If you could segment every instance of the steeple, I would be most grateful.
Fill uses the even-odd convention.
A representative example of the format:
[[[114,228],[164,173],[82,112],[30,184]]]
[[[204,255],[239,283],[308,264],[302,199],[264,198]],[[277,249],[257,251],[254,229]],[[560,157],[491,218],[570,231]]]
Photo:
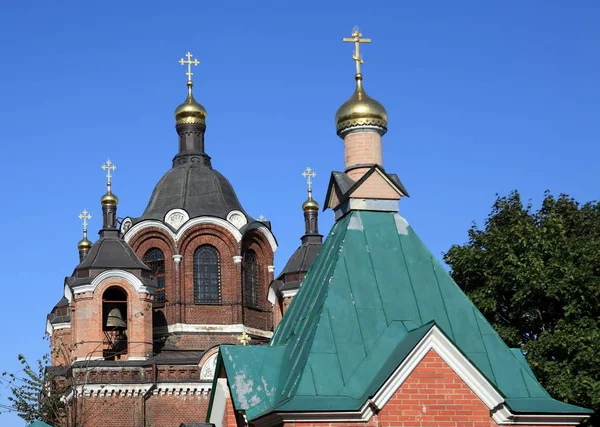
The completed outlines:
[[[117,223],[117,215],[116,217],[117,206],[119,201],[117,196],[112,193],[112,185],[111,180],[112,176],[111,172],[116,171],[116,166],[108,159],[106,163],[101,166],[102,169],[107,172],[106,176],[107,180],[107,192],[102,196],[101,201],[103,216],[103,226],[99,234],[102,237],[108,237],[108,235],[118,236]]]
[[[92,246],[92,243],[88,239],[87,234],[87,230],[88,220],[92,218],[92,217],[85,208],[78,217],[83,221],[83,236],[77,245],[79,253],[79,259],[81,263],[87,254]]]
[[[344,140],[345,154],[345,163],[346,171],[351,178],[355,180],[360,178],[366,171],[368,167],[376,164],[382,166],[381,137],[387,132],[387,113],[382,104],[367,95],[363,87],[363,75],[361,71],[361,66],[364,62],[360,54],[360,43],[370,43],[371,39],[363,38],[357,26],[353,28],[352,38],[344,38],[343,42],[351,42],[355,44],[355,49],[352,57],[356,65],[356,72],[355,76],[356,86],[354,93],[346,102],[341,105],[336,114],[335,118],[337,133]]]
[[[326,198],[326,207],[334,210],[336,219],[339,219],[351,210],[398,211],[398,199],[409,195],[397,176],[386,172],[383,167],[382,146],[382,137],[387,131],[388,118],[386,110],[382,104],[368,96],[363,86],[363,75],[360,68],[364,62],[360,53],[360,44],[370,43],[371,39],[363,38],[358,27],[354,27],[351,38],[343,38],[343,42],[350,42],[355,44],[353,57],[356,67],[355,79],[356,85],[353,95],[338,108],[335,118],[337,135],[344,140],[345,164],[344,172],[333,172]]]
[[[182,65],[187,65],[187,70],[186,75],[188,78],[187,82],[188,94],[186,100],[175,109],[176,130],[179,136],[179,151],[173,161],[173,165],[202,160],[200,163],[210,167],[210,157],[205,154],[204,149],[204,135],[206,128],[206,117],[207,113],[205,108],[195,100],[192,91],[193,86],[192,75],[192,66],[197,66],[200,62],[196,59],[192,59],[192,54],[188,51],[185,61],[182,57],[178,62]],[[191,157],[197,158],[199,160],[192,160]]]
[[[302,238],[302,243],[308,243],[311,239],[322,243],[322,237],[318,232],[318,216],[319,204],[313,199],[312,192],[312,178],[316,177],[316,173],[308,166],[302,174],[307,180],[308,190],[308,199],[303,203],[302,208],[304,213],[305,223],[305,234]]]

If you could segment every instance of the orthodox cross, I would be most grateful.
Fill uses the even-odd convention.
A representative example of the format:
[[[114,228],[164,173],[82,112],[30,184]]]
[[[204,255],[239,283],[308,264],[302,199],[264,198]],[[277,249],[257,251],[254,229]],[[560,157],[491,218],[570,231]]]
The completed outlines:
[[[353,56],[353,60],[356,61],[356,70],[357,74],[360,74],[360,65],[364,63],[364,62],[360,55],[360,43],[370,43],[372,39],[363,38],[357,25],[353,28],[352,37],[350,38],[343,38],[343,42],[353,42],[355,45],[355,50]]]
[[[266,219],[262,214],[258,217],[258,219],[259,221],[264,222]]]
[[[117,170],[116,169],[116,165],[115,165],[108,159],[106,163],[101,166],[102,169],[107,172],[107,175],[106,176],[108,181],[107,182],[110,187],[111,181],[111,176],[112,178],[111,171]]]
[[[182,58],[178,62],[182,65],[187,65],[188,70],[187,71],[186,76],[188,77],[188,81],[192,81],[192,77],[193,73],[192,74],[191,67],[193,65],[195,66],[199,65],[199,61],[197,59],[191,60],[192,55],[189,51],[185,56],[187,57],[187,61]]]
[[[246,345],[251,341],[251,337],[244,331],[241,335],[237,337],[237,339],[241,344],[245,346]]]
[[[316,177],[316,173],[309,167],[307,167],[305,171],[302,174],[303,177],[307,178],[307,183],[309,192],[312,191],[312,182],[311,178],[312,178]]]
[[[88,212],[88,211],[84,209],[81,214],[78,215],[79,219],[83,220],[83,228],[84,232],[87,231],[87,227],[88,223],[87,220],[91,219],[92,217]]]

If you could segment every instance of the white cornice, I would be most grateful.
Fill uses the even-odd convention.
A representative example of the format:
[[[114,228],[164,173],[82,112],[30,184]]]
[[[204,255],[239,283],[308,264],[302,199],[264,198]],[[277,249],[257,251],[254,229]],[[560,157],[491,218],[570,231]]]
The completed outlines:
[[[257,229],[260,233],[264,235],[269,243],[273,252],[275,252],[278,246],[272,233],[266,226],[262,225],[257,228]]]
[[[295,297],[298,292],[299,289],[290,289],[288,290],[284,290],[280,291],[282,296],[285,298],[290,297]]]
[[[427,354],[430,350],[434,350],[465,383],[491,411],[493,420],[500,425],[576,425],[590,416],[586,415],[537,414],[522,415],[512,413],[507,406],[503,397],[496,389],[442,332],[435,324],[380,388],[371,399],[367,400],[360,410],[343,412],[282,412],[269,414],[256,422],[256,426],[267,427],[283,422],[288,423],[313,422],[368,422],[375,412],[381,411],[388,402]]]
[[[76,392],[78,396],[93,397],[137,397],[144,394],[152,385],[152,383],[117,384],[113,383],[105,383],[103,384],[92,384],[80,385],[76,387]],[[209,397],[212,386],[212,382],[185,383],[162,383],[158,382],[153,393],[154,396],[179,396],[183,397],[190,396],[200,396]]]
[[[266,338],[271,338],[274,332],[248,327],[242,324],[227,325],[211,324],[190,324],[176,323],[174,324],[168,325],[168,333],[216,333],[239,334],[246,332],[247,334]]]
[[[94,292],[99,284],[105,280],[111,278],[120,278],[125,280],[133,286],[136,292],[141,293],[153,294],[155,289],[154,287],[149,287],[142,283],[142,281],[131,273],[121,270],[108,270],[103,272],[93,279],[91,283],[73,287],[73,294],[79,294],[87,292]]]

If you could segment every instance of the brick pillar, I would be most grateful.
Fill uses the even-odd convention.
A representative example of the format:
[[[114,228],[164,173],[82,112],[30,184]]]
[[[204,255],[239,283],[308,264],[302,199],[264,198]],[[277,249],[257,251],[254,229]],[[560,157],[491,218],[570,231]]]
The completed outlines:
[[[240,292],[237,293],[235,302],[236,304],[236,309],[231,311],[233,316],[232,321],[233,324],[239,323],[243,324],[244,322],[243,309],[244,311],[244,303],[243,299],[244,287],[242,276],[242,259],[243,259],[241,255],[237,255],[233,257],[233,261],[235,268],[235,281],[239,286]]]
[[[182,303],[181,282],[180,267],[182,258],[182,255],[174,255],[172,256],[174,263],[174,289],[175,299],[174,312],[175,323],[183,323],[182,314]]]
[[[348,133],[344,138],[345,160],[345,170],[349,177],[356,181],[362,177],[369,167],[375,164],[382,165],[382,158],[381,135],[374,129],[361,129]],[[360,165],[366,165],[363,167]]]

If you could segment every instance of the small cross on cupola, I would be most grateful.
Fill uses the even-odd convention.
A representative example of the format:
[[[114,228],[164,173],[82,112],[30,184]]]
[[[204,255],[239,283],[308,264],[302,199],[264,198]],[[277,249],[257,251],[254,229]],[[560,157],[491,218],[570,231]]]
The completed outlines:
[[[117,196],[112,193],[112,172],[116,171],[116,166],[109,158],[101,167],[102,170],[106,172],[107,186],[107,192],[101,197],[101,202],[103,213],[103,227],[101,234],[107,230],[116,231],[117,227],[116,212],[119,200]]]
[[[77,245],[79,252],[80,263],[84,259],[87,254],[92,246],[92,243],[88,239],[87,234],[87,230],[88,220],[92,218],[92,217],[85,208],[79,215],[78,218],[82,220],[83,230],[83,236]]]

